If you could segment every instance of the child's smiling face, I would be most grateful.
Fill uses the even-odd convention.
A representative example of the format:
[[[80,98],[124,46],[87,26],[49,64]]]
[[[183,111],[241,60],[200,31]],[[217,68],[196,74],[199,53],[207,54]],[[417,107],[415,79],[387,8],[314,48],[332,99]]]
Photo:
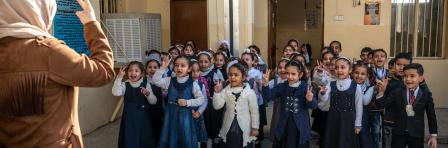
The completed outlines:
[[[199,65],[198,63],[194,63],[191,68],[192,69],[191,72],[192,79],[197,80],[198,80],[201,74],[201,69],[200,71]]]
[[[215,56],[215,61],[214,59],[215,63],[214,63],[217,68],[223,68],[223,67],[225,64],[225,60],[223,55],[221,54],[219,54]]]
[[[146,72],[148,76],[152,77],[155,73],[158,68],[159,70],[159,66],[157,62],[156,61],[153,61],[149,62],[146,68]]]
[[[404,78],[403,76],[404,83],[406,87],[406,88],[413,89],[417,88],[419,85],[423,80],[424,79],[422,75],[418,74],[417,69],[408,69],[404,71]]]
[[[201,71],[205,72],[206,71],[210,68],[211,64],[210,57],[204,54],[200,54],[198,58],[199,68],[200,66]]]
[[[358,66],[360,67],[356,67],[353,72],[352,76],[354,80],[357,84],[362,84],[367,80],[368,76],[368,69],[367,71],[366,67]]]
[[[378,51],[374,53],[373,56],[373,61],[375,65],[375,67],[379,68],[383,68],[385,64],[386,60],[386,54],[384,52]]]
[[[293,84],[298,82],[303,75],[303,72],[302,72],[298,70],[299,68],[295,66],[290,66],[286,67],[286,72],[288,84]]]
[[[289,58],[290,56],[294,51],[294,49],[289,46],[285,47],[285,49],[283,51],[283,57]]]
[[[343,60],[336,60],[335,67],[336,77],[337,75],[338,79],[344,79],[348,78],[350,73],[351,73],[351,69],[350,65],[347,61]]]
[[[278,66],[277,71],[281,79],[287,79],[286,70],[286,66],[287,62],[283,61],[279,63]]]
[[[176,74],[176,76],[183,77],[188,75],[188,74],[191,70],[189,66],[189,62],[187,58],[177,58],[179,59],[175,60],[174,65],[174,70]]]
[[[138,66],[134,64],[135,65],[130,65],[127,71],[127,75],[130,81],[132,82],[136,82],[141,79],[142,75],[142,70],[138,67],[140,66]]]
[[[243,82],[245,79],[245,77],[241,71],[242,70],[240,70],[236,67],[231,67],[229,70],[228,79],[231,86],[234,87],[241,86]]]
[[[194,55],[194,52],[191,46],[187,46],[183,51],[184,51],[184,55],[190,56]]]

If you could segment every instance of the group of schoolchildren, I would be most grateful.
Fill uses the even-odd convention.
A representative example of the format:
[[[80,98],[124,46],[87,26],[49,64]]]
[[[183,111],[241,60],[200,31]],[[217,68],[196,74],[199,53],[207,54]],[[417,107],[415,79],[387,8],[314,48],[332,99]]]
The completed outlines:
[[[145,64],[134,60],[120,70],[111,90],[114,96],[124,96],[124,106],[120,127],[118,147],[154,147],[167,148],[220,147],[227,148],[250,147],[263,147],[260,142],[265,139],[263,128],[268,123],[266,109],[269,101],[273,101],[273,111],[270,123],[270,139],[274,148],[309,148],[312,130],[319,134],[319,147],[330,148],[349,148],[353,147],[372,148],[385,147],[382,130],[387,127],[392,129],[392,147],[423,147],[425,139],[424,135],[424,113],[427,113],[430,135],[428,146],[437,147],[437,124],[431,92],[424,80],[422,64],[412,63],[412,56],[408,53],[400,53],[390,60],[386,69],[387,53],[382,49],[372,49],[367,47],[361,50],[361,60],[353,62],[341,55],[342,47],[340,41],[333,41],[329,46],[322,49],[320,59],[313,65],[312,52],[310,44],[302,44],[292,38],[282,50],[282,57],[276,65],[274,70],[270,69],[260,56],[260,49],[255,45],[249,46],[239,57],[230,50],[228,41],[219,41],[219,49],[198,51],[193,41],[188,41],[184,44],[175,44],[166,52],[151,50],[146,53],[147,58]],[[313,125],[309,124],[313,118]]]

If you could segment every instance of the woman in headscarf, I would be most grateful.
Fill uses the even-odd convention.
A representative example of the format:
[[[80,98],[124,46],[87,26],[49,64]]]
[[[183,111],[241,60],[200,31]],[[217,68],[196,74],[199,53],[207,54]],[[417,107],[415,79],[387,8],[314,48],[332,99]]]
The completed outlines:
[[[91,57],[77,53],[63,42],[55,38],[49,33],[56,11],[56,0],[0,0],[0,111],[0,147],[44,147],[48,148],[59,147],[72,147],[76,148],[83,147],[77,112],[78,106],[78,87],[98,87],[110,82],[114,77],[112,51],[99,23],[96,21],[94,11],[89,0],[77,0],[84,10],[76,13],[84,26],[84,32],[87,45],[91,52]]]

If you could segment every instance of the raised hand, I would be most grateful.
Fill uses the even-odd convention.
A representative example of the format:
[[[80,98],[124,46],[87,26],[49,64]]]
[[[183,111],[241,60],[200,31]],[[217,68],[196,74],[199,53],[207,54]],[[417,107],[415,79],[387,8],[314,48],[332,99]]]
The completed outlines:
[[[146,96],[149,96],[150,95],[150,91],[146,88],[144,87],[140,87],[141,89],[141,93]]]
[[[123,78],[125,74],[125,70],[127,66],[122,66],[119,71],[118,76],[119,78]]]
[[[317,65],[315,66],[315,70],[318,70],[318,72],[322,72],[324,70],[323,65],[318,59],[317,61]]]
[[[386,90],[388,83],[388,78],[386,77],[382,79],[380,83],[377,84],[378,90],[378,96],[379,96],[383,95]]]
[[[312,93],[313,89],[312,86],[309,86],[307,90],[306,96],[306,100],[309,102],[311,102],[313,99],[313,95],[314,97],[313,91]]]
[[[79,18],[82,24],[86,24],[93,21],[96,21],[96,19],[94,11],[90,2],[90,0],[77,0],[77,1],[83,10],[84,11],[77,11],[76,14]]]
[[[269,85],[269,81],[270,75],[272,70],[271,69],[267,69],[265,73],[263,75],[263,84],[264,86],[268,86]]]
[[[221,92],[222,86],[221,82],[219,79],[216,83],[215,81],[214,92],[217,93]]]
[[[162,61],[161,68],[168,68],[169,65],[171,61],[171,57],[170,56],[166,56],[162,58]]]
[[[188,106],[187,105],[187,100],[183,99],[178,99],[178,105],[182,107]]]
[[[326,93],[327,89],[327,87],[325,86],[319,86],[319,92],[322,96],[323,95]]]

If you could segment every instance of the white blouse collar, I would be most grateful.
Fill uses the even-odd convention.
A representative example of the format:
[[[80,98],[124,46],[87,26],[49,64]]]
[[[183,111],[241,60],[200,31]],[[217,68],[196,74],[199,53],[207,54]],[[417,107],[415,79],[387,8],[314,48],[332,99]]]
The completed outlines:
[[[293,84],[289,84],[290,87],[299,87],[301,83],[300,79],[299,81]]]
[[[132,82],[129,80],[125,80],[128,82],[129,82],[130,85],[135,88],[139,87],[143,81],[143,77],[141,78],[136,82]]]
[[[188,80],[189,76],[190,75],[187,75],[183,77],[177,76],[176,79],[177,77],[177,82],[180,83],[184,83]]]
[[[202,72],[201,75],[202,76],[208,75],[214,68],[214,67],[213,63],[207,70],[207,71]]]

